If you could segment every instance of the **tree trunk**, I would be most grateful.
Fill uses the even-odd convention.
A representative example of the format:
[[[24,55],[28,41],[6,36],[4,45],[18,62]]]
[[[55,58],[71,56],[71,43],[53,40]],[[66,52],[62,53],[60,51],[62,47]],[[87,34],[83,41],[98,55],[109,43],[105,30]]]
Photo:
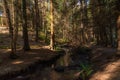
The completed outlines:
[[[39,25],[40,20],[39,9],[38,4],[38,0],[34,0],[35,4],[35,8],[36,18],[36,28],[35,26],[36,30],[36,37],[35,41],[37,42],[39,37],[39,33],[40,23]]]
[[[119,15],[117,22],[117,31],[118,43],[118,51],[120,51],[120,17]]]
[[[53,18],[53,2],[54,1],[50,0],[50,11],[51,17],[51,21],[50,25],[51,23],[50,29],[51,27],[51,33],[50,46],[51,50],[55,49],[54,48],[54,31]]]
[[[24,51],[30,50],[30,47],[28,38],[28,34],[27,23],[27,19],[26,6],[26,0],[22,0],[22,12],[23,10],[22,15],[22,19],[24,20],[22,20],[23,34],[24,43],[23,47]]]
[[[19,11],[19,9],[17,5],[19,4],[18,1],[19,0],[15,0],[13,3],[14,7],[14,25],[13,23],[14,27],[14,52],[16,52],[17,39],[18,35],[18,15],[17,15]]]
[[[10,9],[9,11],[7,0],[2,0],[4,1],[4,5],[6,13],[7,21],[9,27],[9,31],[11,40],[11,54],[12,56],[15,52],[14,51],[14,40],[12,39],[14,39],[13,35],[14,37],[13,33],[13,29],[10,15]]]

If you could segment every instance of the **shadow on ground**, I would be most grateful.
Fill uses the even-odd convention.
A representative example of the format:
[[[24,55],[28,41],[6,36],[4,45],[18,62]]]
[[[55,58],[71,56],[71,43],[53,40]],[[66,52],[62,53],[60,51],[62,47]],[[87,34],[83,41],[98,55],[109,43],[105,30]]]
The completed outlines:
[[[98,47],[94,47],[93,50],[93,54],[90,56],[92,56],[91,61],[94,66],[93,65],[94,72],[90,79],[91,80],[120,80],[120,57],[116,55],[117,50],[112,48],[106,48]]]
[[[36,65],[40,60],[40,62],[44,62],[48,61],[50,63],[49,61],[58,55],[57,53],[48,49],[44,49],[40,48],[42,49],[33,49],[27,52],[25,52],[22,50],[17,51],[17,52],[16,54],[20,57],[17,59],[10,59],[9,56],[10,52],[9,51],[4,53],[0,53],[0,61],[1,59],[0,68],[0,76],[1,80],[7,80],[3,78],[7,78],[5,77],[9,78],[11,74],[12,75],[16,75],[20,73],[19,72],[21,73],[21,71],[25,71],[26,69],[28,70],[30,66],[32,66]]]

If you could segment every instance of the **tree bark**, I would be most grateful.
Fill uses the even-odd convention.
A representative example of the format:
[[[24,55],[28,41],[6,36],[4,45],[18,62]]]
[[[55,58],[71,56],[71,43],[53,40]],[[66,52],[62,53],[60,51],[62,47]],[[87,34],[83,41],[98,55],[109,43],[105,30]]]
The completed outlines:
[[[53,0],[50,0],[50,11],[51,17],[51,21],[50,26],[51,24],[50,28],[51,30],[51,34],[50,45],[50,49],[53,50],[54,48],[54,31],[53,18]]]
[[[4,1],[4,5],[6,13],[7,21],[9,27],[9,31],[11,40],[11,54],[12,56],[15,52],[14,51],[14,37],[13,30],[12,23],[10,15],[10,11],[8,7],[8,3],[7,0],[2,0]]]
[[[36,37],[35,41],[37,42],[39,37],[39,33],[40,23],[39,25],[40,21],[40,15],[39,14],[41,13],[39,13],[38,0],[34,0],[35,4],[35,10],[36,16],[35,14],[36,18],[35,16],[36,20],[36,28],[35,26],[36,32]]]
[[[120,14],[117,21],[117,31],[118,43],[118,51],[120,51]]]
[[[27,23],[27,19],[26,6],[26,0],[22,0],[22,19],[24,20],[22,20],[23,34],[24,45],[23,46],[24,51],[26,51],[30,50],[29,39],[28,38],[28,34]]]
[[[14,25],[13,23],[14,27],[14,52],[16,52],[17,41],[18,35],[18,15],[17,15],[19,11],[19,9],[17,5],[19,4],[18,0],[14,0],[13,4],[14,6]]]

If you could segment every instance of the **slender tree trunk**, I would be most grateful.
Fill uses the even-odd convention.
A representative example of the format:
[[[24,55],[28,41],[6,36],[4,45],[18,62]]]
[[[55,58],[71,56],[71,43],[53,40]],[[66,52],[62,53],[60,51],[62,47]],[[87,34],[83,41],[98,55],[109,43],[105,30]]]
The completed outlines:
[[[119,15],[117,22],[117,31],[118,43],[118,51],[120,51],[120,17]]]
[[[42,11],[41,9],[42,15],[42,26],[41,26],[44,32],[45,32],[45,1],[43,0],[42,2],[43,6],[42,4]]]
[[[51,27],[51,33],[50,46],[51,50],[55,49],[54,48],[54,31],[53,18],[53,0],[50,0],[50,9],[51,19],[51,23],[50,23],[51,25],[50,29]]]
[[[39,25],[40,20],[39,9],[38,4],[38,0],[34,0],[35,4],[35,8],[36,18],[36,37],[35,41],[37,42],[39,37],[39,33],[40,23]]]
[[[14,52],[16,52],[17,41],[18,35],[18,17],[20,16],[17,15],[19,11],[19,9],[17,5],[19,4],[18,1],[19,0],[15,0],[13,3],[14,7]]]
[[[26,6],[26,0],[22,0],[22,19],[24,20],[22,20],[23,34],[24,43],[23,47],[24,51],[30,50],[29,39],[28,38],[28,34],[27,23],[27,19]]]
[[[4,2],[5,9],[7,18],[7,22],[9,27],[10,36],[11,40],[11,54],[12,56],[15,52],[14,51],[14,39],[13,35],[14,37],[13,33],[13,29],[10,15],[10,9],[9,11],[7,0],[3,0]]]
[[[32,29],[35,29],[35,11],[33,6],[31,11],[32,21]]]
[[[85,40],[84,31],[85,26],[84,23],[84,1],[82,0],[80,0],[81,6],[81,14],[80,12],[81,16],[80,14],[81,18],[81,23],[80,24],[81,30],[82,42],[81,44],[83,44],[81,45],[85,44]]]

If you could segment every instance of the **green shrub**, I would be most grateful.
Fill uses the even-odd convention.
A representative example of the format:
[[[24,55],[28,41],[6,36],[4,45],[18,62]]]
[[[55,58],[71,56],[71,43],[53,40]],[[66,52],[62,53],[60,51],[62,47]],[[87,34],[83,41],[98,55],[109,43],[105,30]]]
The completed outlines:
[[[92,66],[87,64],[80,64],[81,68],[82,66],[82,71],[80,75],[80,78],[83,80],[88,80],[88,79],[92,73],[93,71]]]

